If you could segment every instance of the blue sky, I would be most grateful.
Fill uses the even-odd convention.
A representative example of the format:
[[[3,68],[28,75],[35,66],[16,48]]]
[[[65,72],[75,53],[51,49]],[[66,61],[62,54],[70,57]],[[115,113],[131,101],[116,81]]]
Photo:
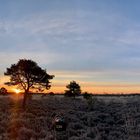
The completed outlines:
[[[134,88],[140,86],[140,17],[139,0],[85,0],[11,0],[1,0],[0,3],[0,69],[1,76],[9,65],[17,62],[21,58],[33,59],[35,61],[41,66],[48,69],[48,71],[56,76],[54,83],[54,86],[63,86],[71,80],[76,80],[87,87],[89,86],[93,88],[102,86],[111,87],[129,86]]]

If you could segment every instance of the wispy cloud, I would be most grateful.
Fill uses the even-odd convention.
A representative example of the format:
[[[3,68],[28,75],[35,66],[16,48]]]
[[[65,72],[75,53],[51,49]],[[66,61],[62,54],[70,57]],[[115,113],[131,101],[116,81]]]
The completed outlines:
[[[129,16],[126,16],[123,12],[113,8],[109,10],[109,6],[103,6],[107,4],[101,4],[102,8],[99,8],[99,2],[95,7],[96,3],[90,5],[89,1],[84,5],[82,2],[81,6],[74,6],[75,10],[72,11],[71,8],[66,8],[60,4],[58,9],[55,7],[53,10],[49,8],[40,9],[39,8],[37,12],[35,6],[32,13],[27,7],[27,12],[24,10],[23,16],[18,15],[18,11],[16,17],[3,18],[0,22],[0,41],[1,45],[0,50],[1,50],[0,57],[1,73],[3,73],[4,69],[11,64],[17,62],[21,58],[28,58],[37,61],[40,65],[44,67],[48,67],[50,71],[56,71],[56,80],[65,80],[65,81],[74,79],[84,82],[88,81],[89,84],[90,81],[103,82],[120,82],[121,84],[133,82],[137,84],[140,82],[138,76],[140,75],[138,71],[140,70],[140,50],[138,49],[140,44],[139,38],[140,34],[140,21],[136,21],[132,20]],[[25,4],[20,8],[24,8]],[[68,6],[65,2],[64,4]],[[94,6],[94,8],[90,7]]]

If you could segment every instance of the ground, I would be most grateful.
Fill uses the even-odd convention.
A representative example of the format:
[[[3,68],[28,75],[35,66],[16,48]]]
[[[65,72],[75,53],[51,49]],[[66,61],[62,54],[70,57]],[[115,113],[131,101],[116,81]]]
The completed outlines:
[[[75,98],[77,99],[67,97],[55,96],[47,96],[42,98],[41,96],[34,95],[33,100],[29,101],[26,110],[21,109],[21,99],[13,95],[10,96],[1,96],[0,99],[0,140],[139,140],[140,138],[140,96],[104,96],[100,97],[100,96],[93,97],[93,99],[88,101],[82,98]],[[53,120],[56,115],[59,115],[64,117],[67,124],[66,131],[62,131],[58,132],[54,130],[53,124]]]

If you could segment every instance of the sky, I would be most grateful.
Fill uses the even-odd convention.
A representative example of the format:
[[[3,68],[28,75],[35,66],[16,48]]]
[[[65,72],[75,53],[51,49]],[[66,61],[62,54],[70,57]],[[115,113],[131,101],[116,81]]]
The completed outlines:
[[[8,79],[3,77],[7,67],[15,63],[20,59],[26,58],[37,62],[39,66],[45,69],[46,68],[49,74],[55,75],[55,77],[52,81],[52,87],[49,91],[58,92],[64,92],[66,85],[70,83],[70,81],[75,80],[81,85],[82,91],[86,91],[94,93],[140,93],[140,17],[140,7],[139,9],[140,1],[138,0],[72,0],[0,0],[0,87]]]

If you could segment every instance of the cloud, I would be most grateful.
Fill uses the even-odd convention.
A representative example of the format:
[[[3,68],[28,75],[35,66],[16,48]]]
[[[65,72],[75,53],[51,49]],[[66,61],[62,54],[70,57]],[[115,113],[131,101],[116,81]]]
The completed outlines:
[[[0,61],[3,69],[13,63],[17,62],[19,58],[28,58],[32,59],[36,61],[44,67],[48,67],[52,71],[67,71],[72,74],[63,75],[63,73],[56,78],[61,79],[70,79],[75,78],[82,81],[90,81],[119,82],[133,82],[139,82],[138,78],[139,74],[136,70],[140,70],[139,61],[140,63],[139,49],[138,51],[139,43],[140,28],[138,22],[134,22],[121,14],[117,12],[110,13],[105,11],[105,9],[101,10],[90,10],[86,11],[83,9],[78,10],[78,12],[66,11],[60,12],[56,11],[52,12],[48,11],[37,13],[33,13],[25,16],[16,20],[9,19],[4,21],[1,21],[0,25],[1,47]],[[73,70],[81,74],[76,74],[71,73]],[[83,74],[83,71],[89,71],[85,74]],[[8,57],[10,59],[4,59]]]
[[[17,63],[19,59],[24,59],[24,58],[28,59],[32,59],[33,61],[37,62],[39,66],[43,67],[45,69],[46,67],[48,71],[48,65],[51,63],[53,63],[53,60],[54,62],[57,56],[58,58],[60,57],[53,54],[44,52],[45,53],[41,52],[1,52],[0,55],[0,65],[1,69],[0,71],[0,75],[4,75],[3,74],[6,69],[6,68],[11,66],[11,64]]]

